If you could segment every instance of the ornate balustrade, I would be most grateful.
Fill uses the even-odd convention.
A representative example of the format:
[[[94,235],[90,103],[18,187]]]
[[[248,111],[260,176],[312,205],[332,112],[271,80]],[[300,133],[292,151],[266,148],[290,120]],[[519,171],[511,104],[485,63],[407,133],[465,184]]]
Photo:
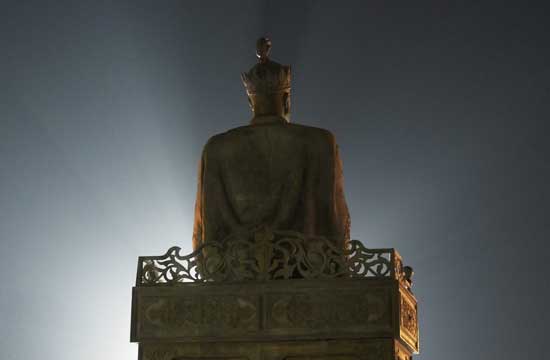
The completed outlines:
[[[338,248],[333,241],[323,237],[307,237],[298,232],[261,230],[238,236],[232,236],[219,242],[204,243],[195,251],[187,255],[180,255],[180,247],[172,247],[162,256],[139,256],[136,286],[176,285],[181,283],[194,282],[222,281],[227,282],[257,280],[261,281],[290,279],[294,278],[311,279],[350,278],[395,278],[410,290],[412,269],[403,265],[400,255],[393,249],[367,249],[359,240],[352,240],[346,243],[343,249]]]

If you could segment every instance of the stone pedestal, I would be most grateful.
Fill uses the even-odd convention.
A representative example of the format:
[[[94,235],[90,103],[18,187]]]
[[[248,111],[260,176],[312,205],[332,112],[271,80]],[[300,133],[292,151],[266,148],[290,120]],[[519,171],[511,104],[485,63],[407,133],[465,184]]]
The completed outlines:
[[[341,255],[315,263],[310,260],[314,257],[309,242],[302,238],[292,242],[303,249],[303,259],[289,257],[281,264],[276,252],[263,251],[277,246],[276,238],[271,234],[264,243],[256,237],[246,243],[251,246],[239,248],[244,257],[233,257],[233,250],[215,245],[221,255],[215,262],[215,271],[209,271],[207,264],[211,260],[201,256],[207,253],[212,256],[213,252],[203,248],[188,256],[180,256],[176,247],[161,257],[140,257],[138,267],[138,279],[133,291],[131,341],[139,343],[139,360],[214,359],[238,360],[285,359],[292,360],[411,359],[412,354],[418,352],[417,303],[410,289],[410,278],[403,269],[399,255],[392,249],[367,250],[357,242]],[[213,281],[212,275],[221,273],[226,281]],[[285,273],[294,275],[278,277],[286,266],[292,266]],[[239,279],[239,271],[249,277],[249,279]],[[334,260],[339,266],[329,266]],[[303,278],[294,278],[301,273]],[[302,259],[305,265],[300,268]]]

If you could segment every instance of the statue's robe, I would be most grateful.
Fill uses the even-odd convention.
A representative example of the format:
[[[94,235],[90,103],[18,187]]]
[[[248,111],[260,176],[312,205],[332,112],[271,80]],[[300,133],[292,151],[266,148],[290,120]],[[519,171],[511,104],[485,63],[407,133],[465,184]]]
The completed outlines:
[[[349,237],[350,218],[344,196],[342,166],[334,136],[327,130],[289,123],[277,116],[255,117],[250,125],[236,128],[212,137],[205,145],[199,167],[199,176],[195,212],[193,244],[195,249],[204,242],[215,241],[221,242],[230,235],[242,233],[264,226],[274,230],[292,230],[311,236],[325,236],[341,247]]]

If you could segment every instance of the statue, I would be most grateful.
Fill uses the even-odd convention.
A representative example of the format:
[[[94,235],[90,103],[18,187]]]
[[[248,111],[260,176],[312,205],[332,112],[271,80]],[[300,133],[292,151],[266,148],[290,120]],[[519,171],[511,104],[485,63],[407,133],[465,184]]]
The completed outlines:
[[[349,216],[343,192],[342,169],[334,137],[326,130],[290,123],[290,68],[271,61],[268,56],[271,45],[269,39],[261,38],[257,44],[258,64],[242,76],[254,116],[249,124],[212,137],[205,145],[200,164],[194,233],[194,252],[182,255],[178,246],[170,248],[163,256],[139,256],[135,286],[132,293],[131,341],[139,343],[139,360],[216,359],[271,360],[285,359],[306,360],[378,360],[383,359],[410,360],[419,349],[417,301],[412,291],[412,268],[405,266],[396,249],[367,249],[359,240],[349,240]]]
[[[214,241],[220,242],[231,235],[248,233],[260,228],[301,232],[307,236],[321,236],[331,240],[340,249],[349,238],[350,219],[344,195],[342,166],[334,136],[328,130],[290,123],[290,90],[291,74],[290,67],[281,65],[269,59],[271,41],[267,38],[260,38],[257,43],[258,63],[241,77],[246,89],[250,106],[254,115],[249,124],[211,137],[204,147],[199,167],[193,238],[193,246],[196,250],[202,243]]]

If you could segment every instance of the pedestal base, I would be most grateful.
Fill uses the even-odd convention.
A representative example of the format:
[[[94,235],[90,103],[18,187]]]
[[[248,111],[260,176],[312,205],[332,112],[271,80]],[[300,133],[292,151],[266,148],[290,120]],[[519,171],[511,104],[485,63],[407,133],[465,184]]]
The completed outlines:
[[[372,360],[412,360],[410,352],[398,342],[388,339],[364,339],[360,340],[327,340],[272,342],[207,343],[140,343],[139,360],[183,360],[199,359],[250,360]]]
[[[395,279],[368,279],[286,280],[262,282],[223,283],[191,283],[174,286],[143,286],[134,288],[133,300],[132,341],[140,343],[140,360],[216,359],[247,360],[273,359],[306,360],[312,359],[325,360],[379,359],[410,360],[412,354],[418,350],[417,311],[415,297]]]

